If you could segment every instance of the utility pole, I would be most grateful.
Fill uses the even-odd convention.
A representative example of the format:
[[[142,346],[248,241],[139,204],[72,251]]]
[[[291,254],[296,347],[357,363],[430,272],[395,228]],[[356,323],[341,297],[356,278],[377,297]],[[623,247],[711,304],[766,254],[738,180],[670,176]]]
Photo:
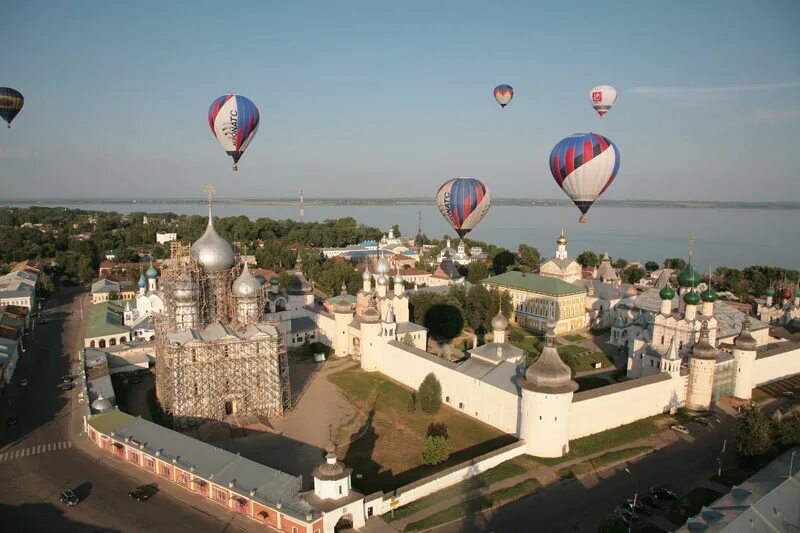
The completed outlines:
[[[635,476],[634,476],[627,466],[624,470],[626,472],[630,475],[634,482],[635,491],[634,493],[633,502],[631,510],[631,519],[628,525],[628,533],[631,533],[632,525],[633,524],[636,507],[638,494],[638,483]]]
[[[300,210],[300,222],[304,222],[304,204],[303,189],[299,189]]]

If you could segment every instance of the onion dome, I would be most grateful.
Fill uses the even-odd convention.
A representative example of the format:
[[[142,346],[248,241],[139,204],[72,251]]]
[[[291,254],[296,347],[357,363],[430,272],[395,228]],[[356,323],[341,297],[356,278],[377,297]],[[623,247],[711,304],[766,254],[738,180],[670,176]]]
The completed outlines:
[[[701,299],[705,302],[711,303],[715,302],[718,298],[718,296],[711,286],[710,287],[710,283],[707,289],[701,293]]]
[[[346,291],[346,287],[343,281],[341,292],[339,297],[334,303],[334,311],[338,313],[351,313],[351,305]]]
[[[158,277],[158,272],[156,268],[154,266],[150,265],[150,266],[145,273],[146,277],[150,279],[154,279]]]
[[[257,275],[255,277],[262,286],[266,281],[264,276],[262,275]]]
[[[757,342],[751,333],[751,323],[749,317],[746,316],[742,323],[741,332],[734,340],[734,347],[742,350],[753,351],[757,348]]]
[[[335,453],[336,449],[331,441],[326,447],[326,452],[325,461],[315,468],[313,472],[313,477],[320,480],[331,481],[340,480],[350,475],[352,470],[346,467],[342,462],[338,461]]]
[[[703,322],[700,332],[700,337],[697,343],[692,348],[691,357],[698,359],[716,359],[716,351],[709,341],[709,333],[707,320]]]
[[[372,278],[371,272],[369,270],[368,264],[362,274],[362,281],[370,281]]]
[[[792,295],[792,291],[787,287],[782,290],[781,293],[782,298],[786,300],[791,299]]]
[[[381,318],[379,313],[376,308],[376,305],[374,297],[371,297],[369,301],[368,307],[362,313],[361,317],[364,322],[372,323],[379,322]]]
[[[390,268],[389,264],[385,257],[381,256],[376,266],[376,272],[379,274],[386,274],[389,272]]]
[[[139,279],[138,282],[138,286],[141,288],[145,288],[147,284],[147,282],[144,274],[142,274]]]
[[[270,285],[279,285],[280,281],[278,277],[276,276],[272,276],[269,281]]]
[[[765,293],[767,297],[773,297],[776,295],[776,291],[774,289],[770,288],[768,288]]]
[[[692,290],[684,294],[684,302],[688,305],[698,305],[701,300],[700,294]]]
[[[388,286],[389,282],[388,278],[383,274],[382,274],[378,277],[377,281],[377,285],[380,286]]]
[[[795,291],[795,296],[796,298],[800,298],[800,286],[799,284]]]
[[[209,213],[208,224],[205,233],[192,245],[191,250],[192,255],[200,264],[206,272],[215,273],[229,269],[233,266],[235,258],[233,250],[230,244],[220,236],[215,229],[212,218]]]
[[[548,321],[547,325],[546,344],[539,357],[526,371],[525,379],[521,381],[520,385],[535,392],[554,393],[564,393],[577,391],[578,385],[571,378],[571,370],[561,359],[555,347],[555,321]]]
[[[96,399],[91,403],[91,409],[97,413],[101,413],[108,412],[113,410],[113,405],[109,399],[103,397],[101,392]]]
[[[559,245],[565,245],[567,244],[567,240],[565,236],[562,228],[561,234],[560,235],[557,239],[556,243]]]
[[[290,295],[304,295],[311,294],[313,290],[312,286],[306,279],[302,270],[302,259],[299,254],[296,260],[294,274],[287,284],[287,293]]]
[[[394,283],[397,284],[403,284],[404,282],[404,278],[400,272],[398,268],[394,277]]]
[[[239,277],[234,282],[232,286],[234,297],[249,298],[255,297],[261,287],[260,283],[251,273],[246,262],[243,269]]]
[[[508,321],[504,315],[503,315],[501,310],[498,310],[498,313],[492,318],[491,323],[492,329],[495,331],[505,331],[508,327]]]
[[[659,293],[661,300],[672,300],[675,296],[675,292],[673,288],[668,284],[663,287]]]
[[[688,287],[696,287],[702,280],[702,276],[697,272],[693,268],[690,263],[684,270],[679,273],[677,277],[680,288],[681,287],[687,288]]]

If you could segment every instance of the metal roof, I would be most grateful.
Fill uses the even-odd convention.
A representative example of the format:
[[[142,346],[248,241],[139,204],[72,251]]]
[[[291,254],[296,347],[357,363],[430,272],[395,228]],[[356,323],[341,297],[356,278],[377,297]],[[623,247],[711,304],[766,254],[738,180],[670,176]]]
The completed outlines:
[[[563,296],[579,294],[583,294],[586,292],[584,288],[555,278],[534,274],[515,271],[509,271],[505,273],[485,279],[481,283],[497,285],[552,296]]]
[[[315,323],[309,317],[303,316],[304,317],[294,318],[290,319],[290,330],[292,334],[300,333],[310,331],[314,331],[318,329]]]
[[[126,303],[130,303],[133,309],[136,304],[135,300],[116,301],[104,302],[93,305],[90,310],[86,325],[84,337],[88,338],[112,335],[130,332],[130,328],[123,324],[123,310],[122,306]]]
[[[499,364],[492,364],[472,357],[459,364],[456,370],[461,373],[479,380],[487,384],[501,389],[512,394],[518,395],[520,393],[519,388],[516,383],[518,378],[524,375],[524,366],[508,361],[504,361]]]

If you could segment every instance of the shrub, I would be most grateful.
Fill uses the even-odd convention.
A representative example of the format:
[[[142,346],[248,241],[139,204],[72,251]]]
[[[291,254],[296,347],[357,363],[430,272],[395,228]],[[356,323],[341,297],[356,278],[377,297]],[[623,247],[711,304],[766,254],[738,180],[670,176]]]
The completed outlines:
[[[449,457],[449,448],[447,438],[440,436],[428,436],[425,440],[423,445],[422,456],[423,462],[428,465],[435,465],[447,460]]]
[[[439,422],[432,422],[427,429],[427,436],[432,437],[440,436],[446,439],[448,438],[448,432],[446,424]]]
[[[433,373],[429,373],[424,379],[419,388],[417,396],[421,408],[425,413],[434,414],[438,412],[441,406],[442,398],[441,384]]]

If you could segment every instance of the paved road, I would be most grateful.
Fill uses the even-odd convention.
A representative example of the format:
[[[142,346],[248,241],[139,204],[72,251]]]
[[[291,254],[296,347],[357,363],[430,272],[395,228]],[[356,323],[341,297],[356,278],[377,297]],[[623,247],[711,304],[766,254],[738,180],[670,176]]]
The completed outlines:
[[[594,532],[616,506],[633,496],[636,484],[642,492],[653,486],[667,485],[680,494],[684,494],[699,484],[706,483],[716,471],[716,459],[720,454],[724,440],[729,439],[722,460],[724,466],[731,466],[735,460],[731,438],[735,425],[735,418],[719,414],[720,421],[710,430],[696,424],[690,424],[691,436],[629,464],[629,468],[637,481],[621,467],[600,472],[599,476],[590,476],[576,480],[558,482],[532,495],[495,509],[473,515],[463,520],[436,529],[436,533],[477,532],[521,532],[540,531],[544,532],[579,531]]]
[[[82,343],[82,318],[80,304],[86,302],[86,293],[67,289],[49,299],[42,315],[50,320],[47,325],[36,324],[34,334],[25,337],[26,350],[18,366],[14,380],[0,402],[0,529],[7,531],[217,531],[264,530],[261,526],[164,481],[159,482],[135,468],[90,448],[87,439],[79,433],[82,428],[78,411],[77,391],[63,392],[57,387],[61,376],[75,370],[77,349]],[[151,500],[140,503],[128,497],[127,492],[134,487],[149,482],[158,482],[160,490]],[[81,499],[81,504],[69,509],[59,502],[58,492],[66,487],[75,490]],[[6,427],[6,419],[13,414],[19,418],[18,426]],[[19,379],[28,378],[29,386],[20,388]]]

